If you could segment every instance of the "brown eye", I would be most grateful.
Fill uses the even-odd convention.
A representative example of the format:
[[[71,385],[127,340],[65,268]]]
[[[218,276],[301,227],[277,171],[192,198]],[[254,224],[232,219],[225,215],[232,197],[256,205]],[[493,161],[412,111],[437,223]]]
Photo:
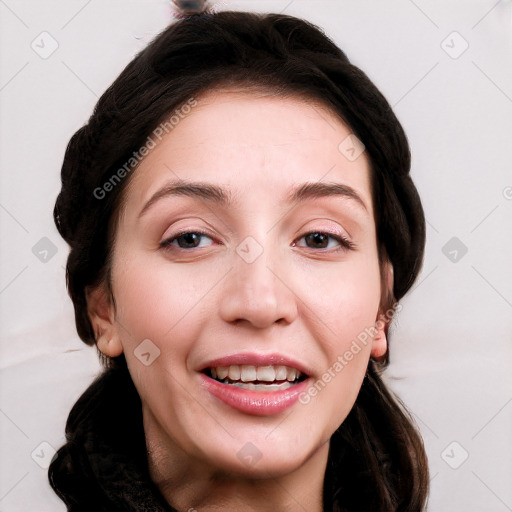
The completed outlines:
[[[330,236],[323,233],[319,233],[315,232],[307,235],[304,237],[308,244],[310,244],[314,247],[311,248],[326,248],[328,245]]]
[[[168,248],[171,246],[176,247],[176,245],[178,249],[193,249],[199,247],[202,239],[211,239],[209,236],[202,232],[198,232],[186,231],[188,232],[183,232],[164,241],[160,245],[161,247]]]
[[[306,246],[311,249],[330,249],[339,250],[348,249],[352,249],[356,246],[347,239],[339,235],[335,235],[331,233],[325,232],[311,232],[304,235],[301,239],[306,240]],[[330,240],[337,242],[337,248],[335,243],[333,247],[329,247]]]

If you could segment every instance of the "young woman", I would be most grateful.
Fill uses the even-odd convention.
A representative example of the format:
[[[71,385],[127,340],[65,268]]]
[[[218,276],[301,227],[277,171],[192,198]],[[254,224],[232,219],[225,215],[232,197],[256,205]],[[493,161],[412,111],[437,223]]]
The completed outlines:
[[[185,17],[169,27],[132,61],[100,99],[88,123],[70,139],[62,169],[62,188],[55,206],[55,224],[70,246],[66,281],[75,309],[78,334],[85,343],[96,346],[105,369],[72,408],[66,427],[67,443],[58,451],[48,471],[51,485],[71,511],[163,510],[186,511],[422,511],[429,487],[427,462],[421,438],[400,402],[387,390],[379,375],[389,360],[388,330],[399,301],[415,281],[421,265],[425,240],[425,223],[420,200],[410,177],[410,154],[406,136],[383,95],[317,27],[291,16],[222,12]]]

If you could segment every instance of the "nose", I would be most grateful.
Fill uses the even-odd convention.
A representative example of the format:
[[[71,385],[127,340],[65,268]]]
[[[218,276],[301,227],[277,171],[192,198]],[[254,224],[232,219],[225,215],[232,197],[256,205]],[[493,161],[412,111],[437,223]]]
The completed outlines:
[[[220,314],[224,321],[231,323],[240,324],[245,322],[256,328],[262,329],[271,326],[275,323],[291,324],[298,315],[297,301],[290,278],[282,269],[284,265],[278,265],[274,262],[279,258],[270,258],[270,250],[266,249],[254,261],[249,262],[237,253],[234,256],[234,267],[226,277],[226,285],[223,289],[220,304]]]

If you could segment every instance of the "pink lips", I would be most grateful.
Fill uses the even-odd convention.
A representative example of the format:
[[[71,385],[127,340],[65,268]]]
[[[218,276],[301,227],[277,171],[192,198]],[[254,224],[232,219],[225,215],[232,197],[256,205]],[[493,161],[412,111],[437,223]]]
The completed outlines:
[[[287,389],[279,391],[265,391],[247,390],[219,382],[201,373],[202,384],[210,394],[217,398],[226,404],[244,413],[262,416],[277,414],[285,410],[297,401],[301,392],[305,391],[309,384],[307,380],[301,382]]]
[[[201,372],[200,377],[202,386],[214,397],[231,407],[247,414],[262,416],[278,414],[290,407],[298,401],[299,395],[309,387],[309,379],[300,382],[287,389],[274,391],[265,391],[249,390],[222,383]],[[278,354],[265,355],[251,354],[238,354],[232,356],[224,357],[211,361],[203,366],[201,370],[212,367],[225,367],[233,365],[273,366],[282,365],[297,369],[303,374],[310,375],[310,371],[301,364],[286,357]]]

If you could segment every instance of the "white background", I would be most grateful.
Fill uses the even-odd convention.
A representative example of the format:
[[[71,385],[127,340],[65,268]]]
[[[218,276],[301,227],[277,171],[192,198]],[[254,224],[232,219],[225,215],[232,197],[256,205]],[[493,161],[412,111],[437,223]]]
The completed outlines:
[[[429,455],[431,478],[430,512],[505,512],[512,509],[512,274],[512,2],[504,0],[391,0],[387,1],[335,0],[247,0],[224,2],[231,9],[278,12],[304,17],[323,28],[359,67],[363,69],[387,97],[409,136],[413,157],[412,174],[423,201],[428,224],[426,254],[423,271],[398,316],[391,340],[392,362],[385,380],[405,401],[421,429]],[[68,249],[53,225],[52,211],[60,186],[60,167],[68,139],[87,120],[99,96],[137,52],[172,19],[167,0],[80,0],[54,1],[0,0],[1,38],[0,96],[1,236],[0,306],[1,310],[0,511],[65,511],[65,507],[47,484],[47,471],[34,462],[52,458],[51,446],[57,449],[64,443],[64,425],[71,406],[100,370],[95,350],[82,343],[75,332],[72,304],[66,294],[64,268]],[[44,263],[31,249],[46,236],[58,251]],[[46,30],[58,44],[57,50],[44,60],[31,47],[32,42],[51,49],[51,38],[39,35]],[[443,247],[454,236],[467,247],[467,254],[446,252],[455,262],[443,253]]]

